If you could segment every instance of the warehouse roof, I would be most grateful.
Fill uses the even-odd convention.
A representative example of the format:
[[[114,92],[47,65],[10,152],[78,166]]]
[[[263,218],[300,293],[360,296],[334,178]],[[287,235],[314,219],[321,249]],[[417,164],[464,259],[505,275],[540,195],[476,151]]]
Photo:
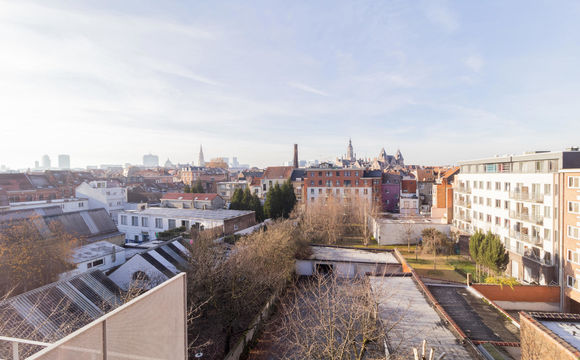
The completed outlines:
[[[142,211],[128,211],[125,213],[140,215],[147,215],[171,218],[179,218],[186,219],[190,218],[195,219],[218,220],[226,220],[253,213],[253,211],[243,210],[227,210],[223,209],[211,210],[187,209],[161,208],[149,208]]]

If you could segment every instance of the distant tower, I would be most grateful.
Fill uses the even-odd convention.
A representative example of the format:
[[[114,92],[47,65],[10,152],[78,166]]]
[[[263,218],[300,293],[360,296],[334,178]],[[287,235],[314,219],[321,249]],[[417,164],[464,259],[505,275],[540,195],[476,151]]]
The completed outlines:
[[[346,159],[349,160],[355,160],[355,158],[352,143],[350,138],[349,140],[349,144],[347,148],[347,154]]]
[[[51,167],[51,161],[49,156],[47,155],[43,155],[41,159],[42,168],[45,169],[50,169]]]
[[[203,152],[202,146],[200,144],[199,159],[198,158],[199,166],[204,168],[205,164]]]
[[[404,165],[404,159],[402,155],[402,154],[398,148],[396,155],[395,154],[395,158],[397,165],[405,166]]]
[[[70,169],[70,156],[66,154],[61,154],[59,155],[58,156],[58,165],[59,169]]]
[[[35,169],[38,169],[40,167],[39,162],[37,159],[35,162]]]
[[[298,156],[298,144],[294,144],[294,149],[293,166],[294,168],[298,168],[299,167]]]

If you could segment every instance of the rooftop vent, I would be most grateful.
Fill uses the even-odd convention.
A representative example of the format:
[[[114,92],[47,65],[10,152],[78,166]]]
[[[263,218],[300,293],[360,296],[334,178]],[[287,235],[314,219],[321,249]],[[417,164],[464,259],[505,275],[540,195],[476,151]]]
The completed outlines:
[[[575,146],[570,147],[566,148],[566,151],[579,151],[579,147]]]

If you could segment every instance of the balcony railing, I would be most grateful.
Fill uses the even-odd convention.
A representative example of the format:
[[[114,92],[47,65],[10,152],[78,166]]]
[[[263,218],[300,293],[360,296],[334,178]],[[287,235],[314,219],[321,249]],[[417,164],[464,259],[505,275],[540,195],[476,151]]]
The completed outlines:
[[[471,189],[470,187],[462,186],[461,185],[453,189],[458,192],[461,193],[471,194]]]
[[[470,201],[462,200],[457,200],[457,202],[456,202],[458,206],[466,207],[467,208],[471,208],[471,203]]]
[[[544,218],[541,216],[533,214],[517,212],[515,211],[510,211],[510,217],[512,218],[542,226]]]
[[[458,219],[465,222],[471,223],[472,219],[470,215],[464,214],[463,215],[459,214],[457,217],[457,219]]]
[[[539,203],[543,203],[544,201],[544,194],[538,193],[527,192],[527,191],[524,192],[516,190],[514,191],[510,191],[510,199],[518,201],[522,201]]]
[[[510,230],[510,237],[522,241],[532,244],[537,245],[542,245],[543,243],[543,238],[539,235],[532,235],[513,230]]]
[[[532,249],[524,249],[520,248],[519,250],[516,246],[511,246],[508,250],[511,252],[516,253],[524,257],[539,263],[546,266],[553,266],[550,256],[547,253],[543,258],[539,253],[538,255],[538,251],[534,252]]]

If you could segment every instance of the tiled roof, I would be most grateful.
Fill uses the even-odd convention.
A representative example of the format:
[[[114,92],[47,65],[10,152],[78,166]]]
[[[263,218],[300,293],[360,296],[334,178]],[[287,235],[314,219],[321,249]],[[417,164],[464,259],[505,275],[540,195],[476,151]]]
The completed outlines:
[[[265,170],[263,178],[266,179],[290,179],[293,170],[293,166],[277,166],[273,167],[269,167]]]
[[[7,191],[33,190],[35,189],[35,187],[27,176],[26,174],[20,173],[14,174],[0,174],[0,188]]]
[[[166,193],[161,200],[187,200],[191,201],[195,200],[204,201],[212,201],[219,196],[217,193]]]

